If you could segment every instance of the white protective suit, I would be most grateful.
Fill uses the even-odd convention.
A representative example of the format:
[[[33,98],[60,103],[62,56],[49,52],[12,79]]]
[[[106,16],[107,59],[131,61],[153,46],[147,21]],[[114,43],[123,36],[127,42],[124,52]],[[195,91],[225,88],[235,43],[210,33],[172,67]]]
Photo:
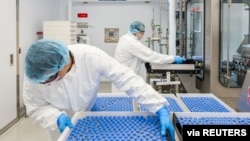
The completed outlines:
[[[170,55],[161,54],[154,51],[147,47],[138,40],[133,34],[129,33],[127,33],[120,38],[116,48],[115,55],[115,59],[122,64],[129,67],[130,68],[135,71],[136,74],[139,74],[140,66],[142,63],[147,62],[157,64],[168,64],[174,62],[174,56]]]
[[[31,120],[44,128],[49,129],[49,133],[52,135],[50,140],[55,141],[59,136],[59,132],[57,128],[57,119],[60,114],[64,112],[71,116],[78,111],[85,111],[90,110],[93,105],[97,95],[99,88],[101,76],[105,77],[114,83],[116,87],[126,92],[129,96],[134,97],[137,103],[146,107],[149,111],[154,113],[164,105],[169,104],[164,97],[156,92],[150,85],[146,84],[142,78],[134,73],[134,71],[121,64],[101,50],[96,47],[84,44],[76,44],[68,46],[73,55],[75,63],[67,74],[60,80],[51,84],[36,84],[32,83],[25,78],[24,81],[23,95],[24,103],[27,109],[27,114],[31,119]]]
[[[161,54],[154,51],[147,47],[138,40],[133,34],[129,33],[127,33],[120,38],[116,48],[115,55],[115,59],[122,64],[130,68],[135,71],[135,73],[139,75],[140,69],[141,64],[147,62],[157,64],[168,64],[174,62],[174,56],[170,55]],[[119,92],[113,84],[112,86],[112,92]]]

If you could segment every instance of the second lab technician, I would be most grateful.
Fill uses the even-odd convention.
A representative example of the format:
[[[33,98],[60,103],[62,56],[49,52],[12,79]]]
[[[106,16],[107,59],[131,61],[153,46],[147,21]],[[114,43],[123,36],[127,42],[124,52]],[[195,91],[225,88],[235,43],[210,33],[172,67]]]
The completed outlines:
[[[175,63],[179,64],[183,62],[185,59],[181,57],[177,56],[169,55],[158,53],[152,50],[151,49],[140,42],[145,32],[145,26],[142,22],[138,21],[133,21],[130,26],[128,33],[124,35],[120,38],[116,48],[115,55],[115,59],[122,64],[123,64],[128,67],[135,71],[136,74],[139,74],[141,64],[147,62],[157,64],[166,64]]]
[[[163,64],[161,65],[174,63],[178,64],[181,64],[185,59],[179,56],[168,55],[159,53],[152,50],[148,47],[146,46],[142,43],[140,41],[144,35],[145,31],[145,26],[142,22],[138,21],[133,21],[130,25],[128,32],[120,38],[116,48],[115,55],[115,59],[122,64],[132,69],[138,75],[139,75],[140,69],[140,65],[143,63],[147,62],[157,64]],[[112,86],[112,92],[120,93],[121,91],[117,89],[113,84]]]

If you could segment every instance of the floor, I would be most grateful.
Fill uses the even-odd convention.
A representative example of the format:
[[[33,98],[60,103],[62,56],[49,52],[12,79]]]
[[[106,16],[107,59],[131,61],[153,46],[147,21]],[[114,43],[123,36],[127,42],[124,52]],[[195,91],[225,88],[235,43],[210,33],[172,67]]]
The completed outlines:
[[[0,141],[45,141],[47,140],[46,135],[47,137],[47,134],[45,130],[39,126],[34,124],[27,118],[23,117],[15,124],[0,136]],[[100,91],[98,92],[103,93],[110,93],[111,91],[111,86],[110,82],[104,82],[102,83],[101,84]],[[233,99],[222,99],[226,104],[227,102],[229,106],[234,109],[236,104],[237,100]]]
[[[30,118],[21,118],[20,120],[5,132],[1,135],[0,136],[0,140],[3,141],[46,141],[47,139],[47,134],[45,130],[39,126],[32,123],[29,119]]]

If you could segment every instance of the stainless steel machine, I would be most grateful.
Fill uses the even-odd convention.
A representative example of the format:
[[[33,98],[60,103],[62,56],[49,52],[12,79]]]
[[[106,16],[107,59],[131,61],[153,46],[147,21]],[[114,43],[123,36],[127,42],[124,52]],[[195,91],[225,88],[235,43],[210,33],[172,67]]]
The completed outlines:
[[[241,44],[244,39],[246,34],[249,35],[249,15],[250,17],[249,10],[250,0],[219,0],[207,1],[203,1],[205,9],[204,16],[204,67],[204,71],[202,79],[196,78],[195,82],[197,87],[201,93],[205,92],[209,92],[213,93],[220,98],[225,102],[235,108],[234,102],[238,99],[243,82],[245,78],[245,72],[250,69],[245,63],[239,64],[235,62],[244,62],[235,60],[243,60],[247,59],[246,56],[242,56],[236,51]],[[241,57],[236,59],[235,54]],[[249,44],[247,40],[246,44]]]
[[[179,76],[180,74],[187,75],[190,77],[192,77],[198,74],[199,74],[202,69],[198,64],[200,63],[197,60],[189,59],[180,64],[170,64],[164,65],[154,64],[150,64],[148,63],[145,65],[147,70],[147,82],[150,83],[152,78],[153,79],[154,79],[158,77],[159,79],[153,81],[153,85],[156,90],[161,93],[174,93],[174,94],[178,93],[182,93],[187,92],[187,91],[179,79]]]
[[[167,72],[171,72],[171,81],[181,81],[179,87],[174,86],[165,86],[168,91],[164,91],[163,86],[160,88],[155,84],[154,86],[160,90],[160,92],[170,92],[174,93],[179,92],[212,93],[214,94],[232,107],[235,107],[247,72],[250,68],[250,35],[250,13],[249,9],[250,5],[250,0],[214,0],[210,1],[202,0],[180,0],[179,2],[184,6],[183,11],[179,11],[184,15],[182,30],[178,31],[182,36],[176,40],[182,43],[177,45],[178,55],[183,56],[188,59],[195,59],[199,58],[198,64],[195,64],[195,68],[197,67],[199,71],[191,73],[183,73],[175,68],[168,70],[168,66],[162,70],[162,68],[157,68],[157,66],[150,64],[152,68],[148,73],[147,81],[150,82],[148,78],[161,78],[166,79],[165,74]],[[184,69],[185,64],[182,66],[177,67]]]

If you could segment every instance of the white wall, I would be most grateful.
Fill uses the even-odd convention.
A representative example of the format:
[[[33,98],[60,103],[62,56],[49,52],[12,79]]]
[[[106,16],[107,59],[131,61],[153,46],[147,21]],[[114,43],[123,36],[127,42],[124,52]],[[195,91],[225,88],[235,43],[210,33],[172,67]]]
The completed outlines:
[[[67,0],[20,0],[19,11],[19,42],[21,50],[20,59],[19,61],[20,65],[20,91],[21,95],[20,100],[21,107],[23,103],[22,98],[22,85],[24,70],[24,59],[28,48],[32,42],[38,39],[36,32],[41,31],[42,31],[42,22],[46,20],[67,20]]]
[[[90,2],[87,4],[83,4],[79,2],[72,2],[72,20],[79,22],[87,22],[91,27],[83,31],[90,37],[90,44],[98,47],[106,52],[111,56],[114,56],[114,54],[117,43],[104,43],[104,28],[119,28],[119,36],[121,36],[126,33],[127,33],[130,23],[136,20],[140,21],[144,23],[146,27],[146,31],[142,41],[147,47],[146,39],[147,41],[147,37],[151,37],[152,34],[151,21],[154,17],[155,24],[160,24],[161,23],[163,32],[162,36],[165,37],[166,35],[166,29],[168,26],[167,22],[168,18],[167,3],[163,3],[164,9],[166,10],[162,9],[162,18],[160,22],[160,10],[159,3],[155,2],[154,3],[134,2]],[[141,67],[140,75],[145,79],[146,75],[144,64]],[[78,18],[76,13],[88,13],[88,18]],[[154,16],[152,15],[154,10]]]

